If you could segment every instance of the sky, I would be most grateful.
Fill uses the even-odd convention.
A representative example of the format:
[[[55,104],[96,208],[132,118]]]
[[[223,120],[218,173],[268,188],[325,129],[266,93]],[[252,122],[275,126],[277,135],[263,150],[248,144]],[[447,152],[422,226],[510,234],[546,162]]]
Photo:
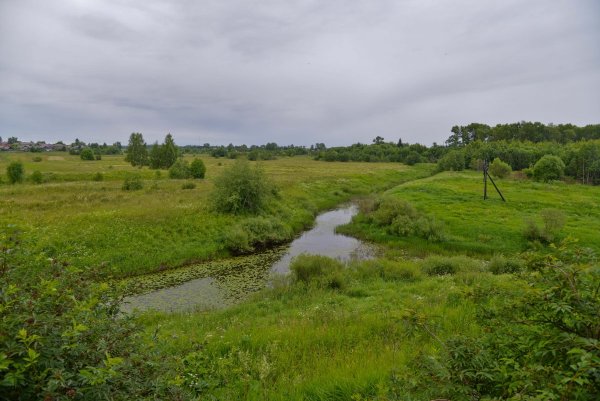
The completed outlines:
[[[524,121],[586,125],[600,122],[600,0],[326,0],[227,0],[51,0],[0,0],[0,137],[27,140],[105,142],[126,142],[131,132],[141,132],[149,144],[172,132],[177,144],[250,144],[308,145],[321,141],[330,146],[370,143],[377,135],[388,141],[429,144],[445,142],[452,126],[479,122],[491,125]]]

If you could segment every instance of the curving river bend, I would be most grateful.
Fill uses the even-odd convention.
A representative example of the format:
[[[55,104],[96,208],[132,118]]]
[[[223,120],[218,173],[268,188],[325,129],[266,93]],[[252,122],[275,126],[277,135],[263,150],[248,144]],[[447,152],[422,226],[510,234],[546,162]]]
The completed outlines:
[[[126,312],[151,309],[169,312],[216,309],[229,306],[248,298],[252,294],[269,285],[275,275],[284,275],[288,273],[291,260],[296,256],[304,253],[322,255],[346,261],[353,259],[364,259],[374,257],[374,248],[354,238],[335,233],[335,227],[348,223],[357,212],[356,205],[347,205],[337,209],[323,213],[316,218],[315,226],[304,233],[287,246],[262,254],[236,258],[223,262],[213,262],[220,267],[213,269],[204,269],[200,277],[175,285],[138,295],[131,296],[124,299],[122,310]],[[195,265],[179,269],[179,273],[193,275]],[[166,275],[173,274],[169,271]]]

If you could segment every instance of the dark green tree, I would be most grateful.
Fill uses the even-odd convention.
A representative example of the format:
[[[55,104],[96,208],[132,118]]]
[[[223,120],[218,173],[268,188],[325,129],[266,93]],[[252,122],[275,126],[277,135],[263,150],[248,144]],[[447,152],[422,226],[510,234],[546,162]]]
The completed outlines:
[[[130,162],[132,166],[143,166],[148,164],[148,154],[145,142],[141,133],[132,133],[130,136],[125,161]]]
[[[161,167],[167,169],[173,165],[177,159],[179,153],[177,147],[174,142],[172,135],[170,133],[166,135],[164,142],[162,153],[161,163]]]
[[[150,151],[149,158],[149,167],[152,169],[157,169],[161,168],[162,164],[163,146],[159,145],[158,142],[155,142],[152,147]]]
[[[90,161],[95,159],[94,155],[94,151],[90,148],[86,148],[81,151],[80,156],[81,160],[83,160]]]

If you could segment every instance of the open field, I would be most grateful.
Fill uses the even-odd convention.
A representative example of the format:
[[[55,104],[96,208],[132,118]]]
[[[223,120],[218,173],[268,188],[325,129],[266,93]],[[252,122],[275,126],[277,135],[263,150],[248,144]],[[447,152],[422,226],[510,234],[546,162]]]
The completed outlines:
[[[0,171],[5,171],[7,163],[16,159],[24,161],[27,176],[35,169],[51,176],[55,181],[39,184],[0,185],[0,225],[14,224],[25,232],[23,238],[50,257],[68,261],[76,266],[98,268],[118,277],[142,273],[190,262],[224,257],[230,253],[223,242],[227,229],[244,222],[245,217],[214,214],[209,209],[213,178],[234,161],[226,159],[203,158],[207,168],[206,180],[196,180],[194,189],[181,189],[186,180],[170,180],[166,171],[152,170],[134,168],[123,161],[123,156],[104,156],[101,161],[81,161],[78,157],[58,152],[41,154],[23,153],[1,153]],[[266,214],[283,223],[277,241],[286,241],[311,223],[317,211],[332,207],[357,195],[380,191],[401,182],[430,175],[431,166],[408,167],[400,164],[329,163],[314,161],[304,157],[259,162],[265,173],[280,189],[279,197],[269,205]],[[121,187],[125,176],[132,173],[140,174],[144,182],[144,189],[137,191],[123,191]],[[93,181],[92,177],[99,172],[103,174],[103,181]],[[30,161],[35,156],[43,157],[41,162]]]
[[[424,256],[432,252],[452,254],[456,252],[487,257],[499,253],[511,254],[527,250],[530,246],[523,234],[527,220],[532,219],[541,225],[540,211],[544,209],[558,209],[566,216],[566,224],[562,231],[563,236],[570,236],[579,240],[581,245],[600,251],[598,232],[600,225],[600,200],[598,187],[558,182],[546,183],[512,179],[496,180],[507,201],[503,203],[489,182],[488,190],[489,200],[482,201],[483,186],[481,172],[446,172],[427,178],[397,186],[387,191],[386,195],[406,200],[419,210],[443,222],[447,240],[437,243],[416,237],[400,237],[391,235],[360,218],[340,231],[371,240],[388,243],[392,247],[404,250],[416,256]]]

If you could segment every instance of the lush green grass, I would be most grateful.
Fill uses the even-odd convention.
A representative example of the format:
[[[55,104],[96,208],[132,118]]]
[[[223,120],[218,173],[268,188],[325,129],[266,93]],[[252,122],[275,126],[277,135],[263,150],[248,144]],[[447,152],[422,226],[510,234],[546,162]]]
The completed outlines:
[[[53,179],[45,184],[0,185],[0,225],[15,224],[25,232],[24,238],[48,256],[69,261],[77,266],[99,268],[116,276],[127,276],[190,262],[224,257],[230,253],[225,243],[229,230],[250,218],[215,214],[209,208],[213,179],[234,160],[203,158],[207,168],[206,179],[197,181],[194,189],[182,189],[183,180],[169,180],[164,170],[159,178],[154,170],[134,168],[124,162],[122,156],[103,156],[102,161],[84,161],[63,152],[50,153],[1,153],[0,171],[4,171],[10,161],[17,159],[25,163],[26,176],[36,169]],[[318,162],[305,157],[294,157],[260,163],[268,177],[280,188],[280,196],[269,204],[264,214],[281,223],[280,232],[272,234],[280,240],[286,240],[311,224],[316,213],[358,195],[383,190],[401,182],[430,175],[431,165],[408,167],[400,164],[334,163]],[[145,188],[138,191],[123,191],[121,187],[125,176],[132,173],[141,174]],[[92,181],[97,172],[103,173],[103,181]],[[36,156],[43,157],[41,162],[31,161]]]
[[[445,172],[428,178],[399,185],[387,191],[386,195],[406,200],[422,212],[444,222],[447,240],[439,242],[431,242],[421,238],[392,236],[366,219],[359,217],[351,224],[340,229],[340,231],[379,242],[384,242],[393,247],[403,249],[414,255],[423,256],[433,252],[450,254],[456,252],[474,255],[490,255],[496,253],[510,253],[520,252],[531,246],[525,238],[523,232],[528,219],[536,220],[541,226],[540,211],[544,209],[557,209],[565,213],[566,223],[561,235],[577,238],[583,246],[599,251],[598,232],[600,225],[600,189],[596,187],[558,182],[552,183],[541,183],[511,179],[496,180],[507,201],[503,203],[493,187],[488,187],[489,199],[484,201],[482,197],[483,184],[481,174],[474,172]]]
[[[477,303],[486,302],[493,294],[502,293],[506,295],[519,289],[509,276],[498,276],[466,269],[453,276],[431,277],[417,273],[423,268],[416,262],[380,260],[355,264],[341,274],[344,289],[330,289],[317,283],[282,285],[268,291],[254,301],[224,311],[175,315],[147,314],[142,318],[148,329],[146,343],[169,367],[170,375],[177,375],[175,381],[188,390],[194,388],[201,399],[214,395],[218,399],[345,400],[358,395],[370,399],[381,393],[388,397],[391,391],[404,392],[405,399],[430,399],[440,395],[440,388],[432,385],[429,390],[412,388],[409,378],[416,378],[421,372],[414,372],[414,362],[424,355],[436,356],[443,349],[445,340],[457,334],[476,336],[480,331],[475,314]],[[398,379],[397,388],[390,388],[392,374]],[[474,291],[487,295],[479,298],[472,295]],[[194,383],[205,383],[207,387],[194,387]],[[481,262],[473,261],[474,266],[481,267]]]

